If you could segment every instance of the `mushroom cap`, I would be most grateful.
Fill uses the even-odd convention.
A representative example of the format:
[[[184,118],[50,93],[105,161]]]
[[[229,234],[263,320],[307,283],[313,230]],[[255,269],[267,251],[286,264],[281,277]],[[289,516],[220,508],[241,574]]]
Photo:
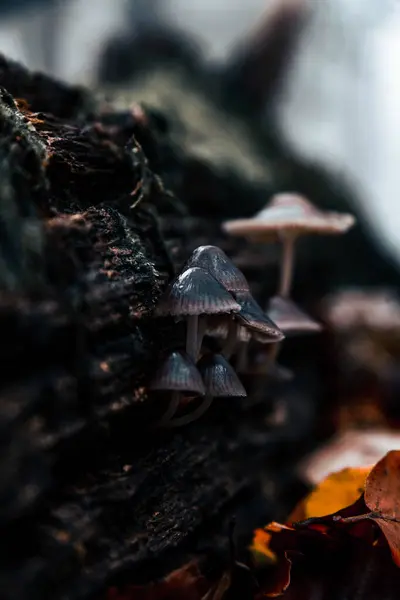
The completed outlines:
[[[163,294],[155,312],[156,316],[162,316],[171,315],[177,317],[205,314],[215,314],[236,312],[240,310],[240,307],[231,294],[225,290],[221,284],[205,270],[197,267],[191,267],[178,275]]]
[[[232,367],[222,355],[209,353],[203,356],[198,363],[198,367],[203,379],[206,393],[214,397],[246,397],[247,393]]]
[[[204,245],[195,249],[186,264],[184,268],[195,267],[200,267],[208,272],[228,291],[232,293],[243,291],[249,291],[249,285],[243,273],[236,267],[223,250],[218,247],[210,245]]]
[[[266,207],[251,218],[233,220],[223,223],[223,228],[228,234],[248,237],[259,241],[277,238],[284,233],[295,235],[316,233],[317,234],[342,234],[355,224],[355,219],[352,215],[318,210],[314,205],[301,195],[292,193],[281,193],[274,195]]]
[[[285,335],[292,335],[311,333],[316,333],[322,331],[322,325],[313,319],[304,312],[294,303],[290,300],[279,296],[275,296],[270,299],[269,303],[268,314],[279,326]]]
[[[235,294],[240,306],[240,310],[235,316],[236,320],[243,326],[250,330],[254,337],[259,341],[263,343],[272,343],[281,341],[284,337],[284,334],[271,318],[265,313],[250,293]]]
[[[172,351],[166,358],[157,370],[155,375],[148,388],[152,390],[167,391],[194,392],[200,395],[205,395],[205,390],[204,385],[200,374],[198,370],[187,354],[181,351]]]

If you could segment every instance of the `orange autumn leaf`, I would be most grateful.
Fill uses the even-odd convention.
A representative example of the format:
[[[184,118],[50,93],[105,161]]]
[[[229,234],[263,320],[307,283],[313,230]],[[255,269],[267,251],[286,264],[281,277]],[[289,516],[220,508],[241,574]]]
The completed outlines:
[[[250,549],[252,550],[256,557],[257,562],[267,559],[267,561],[272,562],[276,562],[277,560],[276,554],[270,549],[271,534],[265,529],[257,529],[254,533],[252,544]]]
[[[304,499],[298,504],[287,520],[287,523],[292,523],[310,518],[321,517],[335,513],[357,501],[364,491],[367,475],[371,471],[371,467],[363,467],[361,468],[347,468],[331,474],[327,477]]]
[[[326,524],[330,518],[332,524],[351,526],[351,535],[357,535],[367,541],[371,539],[367,528],[361,524],[371,520],[377,524],[388,544],[395,564],[400,568],[400,451],[394,450],[385,455],[370,471],[365,482],[365,491],[358,501],[332,513],[308,518],[314,522],[308,524],[313,527],[318,523],[319,519],[323,519]]]
[[[254,553],[257,562],[264,560],[271,562],[277,562],[277,555],[272,551],[270,543],[273,535],[295,522],[315,517],[321,517],[332,514],[357,501],[364,492],[366,478],[371,468],[367,468],[348,468],[332,474],[327,477],[304,499],[296,506],[286,522],[286,526],[275,522],[270,523],[263,529],[256,529],[251,548]]]
[[[357,554],[353,549],[358,548],[389,573],[395,587],[400,579],[400,572],[395,568],[400,566],[400,451],[391,451],[372,468],[347,469],[329,476],[295,508],[286,525],[273,523],[255,533],[252,549],[256,556],[262,554],[276,561],[271,564],[273,571],[263,586],[263,597],[275,597],[287,592],[290,598],[311,598],[314,583],[323,590],[318,597],[324,597],[333,583],[329,565],[342,563],[347,568],[346,558],[349,551],[353,556],[355,572],[357,577]],[[291,562],[302,561],[302,565],[308,565],[308,574],[304,580],[297,571],[295,581],[291,583]],[[322,564],[326,566],[327,577],[318,578],[314,567],[322,555],[326,557]],[[392,552],[393,563],[387,561],[388,549]],[[352,562],[348,570],[348,576],[353,576]],[[373,522],[379,527],[381,533],[378,537]],[[375,599],[380,596],[371,595]]]

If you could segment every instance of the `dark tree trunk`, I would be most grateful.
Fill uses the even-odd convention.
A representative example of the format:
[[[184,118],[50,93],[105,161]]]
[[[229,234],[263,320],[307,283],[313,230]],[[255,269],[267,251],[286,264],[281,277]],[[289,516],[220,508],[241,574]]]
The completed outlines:
[[[227,559],[227,524],[235,513],[246,536],[273,510],[287,481],[284,474],[272,476],[272,468],[293,432],[277,432],[265,424],[271,408],[267,401],[224,401],[216,404],[201,421],[177,432],[160,433],[151,426],[166,404],[147,395],[146,384],[162,351],[182,341],[182,329],[167,320],[158,323],[151,315],[163,286],[197,241],[217,242],[242,256],[244,266],[255,268],[252,258],[240,254],[242,246],[229,247],[219,232],[218,218],[206,221],[191,217],[188,208],[169,191],[150,168],[170,150],[165,140],[160,146],[156,117],[137,108],[118,112],[105,109],[101,102],[87,93],[30,73],[1,57],[0,64],[0,340],[1,371],[0,394],[0,505],[1,537],[0,596],[6,600],[78,599],[100,594],[113,582],[150,580],[201,554]],[[186,169],[184,157],[175,156],[175,170]],[[306,418],[303,429],[296,424],[296,436],[302,437],[309,426]]]

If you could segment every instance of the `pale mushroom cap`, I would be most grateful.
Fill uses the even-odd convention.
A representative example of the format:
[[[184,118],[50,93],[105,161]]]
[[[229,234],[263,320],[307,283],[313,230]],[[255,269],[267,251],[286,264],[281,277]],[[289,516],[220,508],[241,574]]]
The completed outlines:
[[[203,379],[206,393],[214,397],[246,397],[247,394],[243,386],[229,362],[221,355],[216,354],[207,354],[202,357],[198,363],[198,367]]]
[[[224,289],[221,284],[206,271],[200,268],[192,267],[182,272],[167,289],[163,295],[155,311],[156,316],[164,316],[169,315],[177,317],[206,314],[215,314],[236,312],[240,310],[240,307],[231,294]]]
[[[235,315],[235,319],[244,327],[251,331],[251,332],[258,341],[265,343],[272,343],[281,341],[284,337],[283,333],[273,320],[264,312],[250,293],[236,294],[236,298],[240,305],[240,311]]]
[[[194,392],[200,395],[205,395],[205,390],[204,385],[199,371],[186,353],[179,351],[174,351],[170,353],[159,367],[153,379],[150,384],[149,389],[157,391],[165,391]]]
[[[184,268],[195,267],[200,267],[208,272],[228,291],[232,293],[249,290],[249,285],[243,273],[236,267],[223,250],[215,246],[209,245],[201,246],[195,249]]]
[[[295,235],[308,234],[339,234],[344,233],[355,224],[355,219],[352,215],[318,210],[314,205],[301,195],[289,193],[282,193],[274,196],[265,208],[251,218],[233,220],[223,223],[223,230],[232,235],[243,236],[259,241],[271,239],[287,234]]]
[[[268,314],[278,325],[285,335],[292,335],[318,332],[322,330],[321,324],[314,320],[293,303],[290,299],[274,296],[269,302]]]

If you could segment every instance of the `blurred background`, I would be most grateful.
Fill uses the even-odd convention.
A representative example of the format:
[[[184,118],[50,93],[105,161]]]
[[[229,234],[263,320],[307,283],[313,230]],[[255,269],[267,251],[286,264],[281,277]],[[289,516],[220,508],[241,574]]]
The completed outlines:
[[[182,264],[187,257],[176,254],[210,242],[219,244],[244,272],[255,296],[262,306],[275,291],[278,249],[229,238],[221,232],[222,220],[253,215],[278,191],[297,191],[322,208],[354,213],[359,224],[341,239],[311,238],[299,246],[292,298],[326,326],[323,335],[293,340],[282,352],[283,365],[293,369],[296,376],[273,405],[271,424],[279,429],[279,421],[290,423],[281,435],[288,455],[293,451],[297,462],[299,447],[285,442],[301,441],[304,454],[335,433],[339,438],[301,467],[301,477],[313,485],[331,470],[350,465],[370,464],[399,443],[400,413],[400,314],[399,285],[400,251],[400,209],[397,202],[400,188],[400,0],[0,0],[0,52],[34,71],[41,72],[74,85],[94,89],[95,123],[89,109],[83,118],[79,108],[80,94],[71,94],[77,105],[71,112],[76,122],[93,129],[99,125],[117,133],[136,135],[151,168],[176,197],[158,208],[157,225],[176,264]],[[252,392],[256,403],[265,396],[265,353],[253,354],[254,372],[247,377],[251,383],[260,375]],[[43,78],[29,77],[24,89],[26,103],[35,96],[35,86],[46,88]],[[18,69],[9,69],[13,97],[19,98]],[[102,196],[98,186],[89,187],[88,205],[93,195]],[[104,197],[114,198],[115,179]],[[63,106],[63,120],[71,118],[68,107]],[[7,70],[0,56],[0,77]]]
[[[169,188],[190,207],[191,214],[199,219],[199,231],[192,236],[197,245],[207,242],[212,220],[254,214],[276,190],[295,189],[323,208],[355,212],[360,225],[342,240],[311,240],[301,246],[293,296],[316,313],[334,330],[340,349],[342,375],[351,364],[349,380],[358,382],[364,396],[372,381],[390,381],[390,397],[397,398],[397,366],[400,355],[397,342],[389,347],[386,338],[370,345],[376,331],[391,331],[397,341],[399,302],[397,297],[400,260],[400,210],[398,206],[400,142],[400,2],[389,0],[1,0],[0,51],[35,71],[43,72],[74,85],[85,85],[111,97],[113,106],[137,110],[140,102],[158,116],[157,131],[166,131],[173,149],[159,164],[151,163]],[[237,255],[227,247],[250,278],[254,269],[254,291],[263,302],[272,292],[261,275],[263,261],[275,262],[270,250],[253,249]],[[354,313],[344,328],[335,319],[337,303],[351,306]],[[340,290],[325,306],[315,307],[316,300]],[[358,346],[354,330],[367,331],[368,345],[361,334]],[[360,291],[358,296],[345,291],[351,286]],[[382,310],[390,324],[379,322]],[[298,354],[304,354],[303,341]]]
[[[42,71],[70,82],[92,86],[119,81],[135,73],[138,39],[146,54],[182,58],[179,48],[183,39],[186,44],[185,56],[189,54],[188,46],[204,68],[220,79],[232,94],[247,96],[249,110],[253,111],[267,130],[273,124],[283,145],[303,162],[316,165],[349,186],[351,201],[365,220],[370,233],[388,261],[400,262],[400,211],[397,199],[400,187],[400,115],[398,108],[400,101],[400,3],[393,0],[0,0],[0,51],[33,69]]]

